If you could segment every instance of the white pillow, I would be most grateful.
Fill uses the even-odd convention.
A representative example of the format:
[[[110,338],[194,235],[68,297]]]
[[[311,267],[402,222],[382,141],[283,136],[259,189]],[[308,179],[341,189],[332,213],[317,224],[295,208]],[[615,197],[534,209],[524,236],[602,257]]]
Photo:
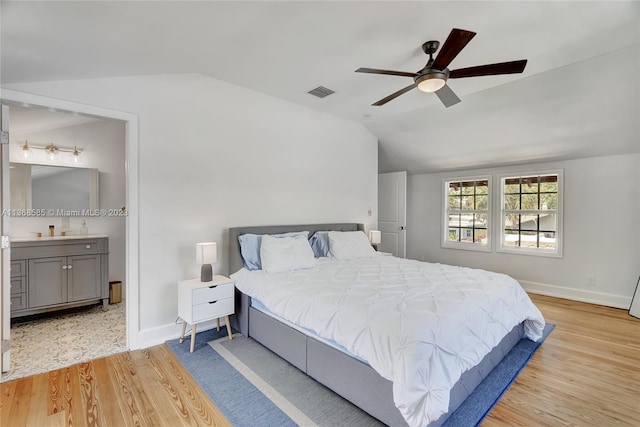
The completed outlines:
[[[345,232],[329,231],[329,249],[332,257],[339,260],[347,260],[359,258],[365,258],[378,256],[378,253],[374,250],[365,234],[361,231]]]
[[[260,250],[260,255],[262,266],[262,270],[268,273],[273,273],[312,268],[315,264],[315,259],[313,251],[306,237],[305,236],[283,237],[276,238],[268,235],[263,235]]]

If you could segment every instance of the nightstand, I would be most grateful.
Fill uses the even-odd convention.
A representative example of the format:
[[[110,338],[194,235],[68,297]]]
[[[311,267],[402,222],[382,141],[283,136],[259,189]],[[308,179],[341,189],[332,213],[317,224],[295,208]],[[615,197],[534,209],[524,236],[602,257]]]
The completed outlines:
[[[224,276],[216,275],[211,282],[202,282],[198,279],[185,280],[178,283],[178,316],[183,320],[182,331],[180,337],[180,343],[183,343],[187,323],[192,326],[190,352],[194,351],[196,331],[197,324],[206,321],[216,319],[218,331],[220,327],[220,318],[224,316],[225,320],[229,339],[233,339],[228,316],[234,313],[234,283],[232,279]]]

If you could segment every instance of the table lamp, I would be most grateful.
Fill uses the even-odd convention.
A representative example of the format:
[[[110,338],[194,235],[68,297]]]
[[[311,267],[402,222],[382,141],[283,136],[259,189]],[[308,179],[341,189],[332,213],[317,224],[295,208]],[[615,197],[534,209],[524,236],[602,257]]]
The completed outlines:
[[[372,245],[376,250],[377,251],[378,250],[378,246],[381,242],[381,231],[377,230],[370,230],[369,235],[369,239]]]
[[[213,277],[213,271],[212,264],[217,261],[217,246],[215,242],[203,242],[196,244],[196,257],[197,263],[201,265],[201,282],[208,282],[212,281]]]

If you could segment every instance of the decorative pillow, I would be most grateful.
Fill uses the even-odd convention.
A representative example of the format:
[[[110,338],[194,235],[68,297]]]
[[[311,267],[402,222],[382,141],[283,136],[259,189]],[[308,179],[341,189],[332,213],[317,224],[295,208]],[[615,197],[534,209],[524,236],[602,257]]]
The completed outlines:
[[[361,231],[344,232],[328,231],[329,243],[329,247],[331,256],[339,260],[347,260],[359,258],[365,258],[378,256],[378,253],[374,250],[365,234]]]
[[[268,273],[276,273],[311,268],[315,265],[315,258],[306,236],[284,237],[277,238],[269,235],[264,235],[262,239],[260,254],[262,265],[262,270]]]
[[[313,234],[309,240],[309,242],[316,258],[321,257],[327,257],[329,254],[329,244],[328,231],[318,231]]]
[[[260,248],[263,235],[249,234],[244,234],[237,237],[240,245],[241,253],[244,263],[244,267],[248,270],[260,270],[261,268]],[[299,232],[291,232],[272,235],[274,237],[282,237],[301,236],[308,237],[308,231],[303,231]]]

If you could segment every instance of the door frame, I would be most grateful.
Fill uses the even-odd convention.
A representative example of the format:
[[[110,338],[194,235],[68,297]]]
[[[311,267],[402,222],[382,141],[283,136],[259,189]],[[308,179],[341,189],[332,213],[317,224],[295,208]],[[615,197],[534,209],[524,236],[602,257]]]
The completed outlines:
[[[139,167],[138,142],[138,115],[75,102],[10,90],[2,89],[0,96],[1,104],[24,106],[33,105],[58,110],[76,112],[81,114],[122,121],[125,123],[125,184],[127,215],[125,222],[125,280],[126,297],[125,301],[126,319],[126,345],[129,350],[138,349],[140,344],[139,305],[139,232],[138,173]]]
[[[3,242],[4,246],[0,251],[0,335],[0,378],[2,373],[10,369],[10,308],[11,300],[10,289],[11,285],[10,270],[10,246]],[[9,208],[9,187],[8,183],[9,179],[9,141],[5,141],[8,143],[0,145],[0,167],[1,171],[0,184],[0,206],[3,211],[0,220],[0,234],[7,237],[9,233],[9,216],[5,214],[4,210]],[[0,130],[4,132],[9,132],[9,107],[4,105],[0,104],[1,111],[0,118]]]

